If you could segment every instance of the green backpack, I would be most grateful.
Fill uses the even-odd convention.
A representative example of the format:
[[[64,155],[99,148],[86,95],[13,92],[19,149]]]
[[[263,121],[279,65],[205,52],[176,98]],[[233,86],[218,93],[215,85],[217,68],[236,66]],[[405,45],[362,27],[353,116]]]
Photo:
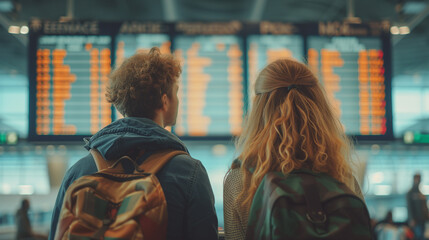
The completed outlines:
[[[246,235],[246,239],[282,239],[305,240],[315,239],[350,240],[360,240],[373,239],[368,211],[365,203],[344,184],[325,174],[302,170],[291,172],[286,178],[282,172],[271,172],[264,177],[255,194],[250,211]]]

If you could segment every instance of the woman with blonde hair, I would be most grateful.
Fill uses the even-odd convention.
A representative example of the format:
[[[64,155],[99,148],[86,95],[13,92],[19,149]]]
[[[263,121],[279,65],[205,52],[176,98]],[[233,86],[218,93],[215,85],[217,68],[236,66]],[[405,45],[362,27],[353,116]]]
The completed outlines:
[[[295,170],[306,169],[316,173],[324,173],[344,184],[362,198],[359,187],[355,182],[349,162],[351,145],[337,116],[334,113],[333,108],[329,103],[323,89],[315,75],[303,64],[290,59],[281,59],[270,64],[261,71],[255,83],[254,89],[256,95],[253,100],[251,109],[245,121],[243,132],[236,142],[238,157],[233,163],[225,179],[224,186],[224,210],[225,232],[226,239],[245,239],[249,212],[255,192],[266,174],[275,171],[287,175]]]

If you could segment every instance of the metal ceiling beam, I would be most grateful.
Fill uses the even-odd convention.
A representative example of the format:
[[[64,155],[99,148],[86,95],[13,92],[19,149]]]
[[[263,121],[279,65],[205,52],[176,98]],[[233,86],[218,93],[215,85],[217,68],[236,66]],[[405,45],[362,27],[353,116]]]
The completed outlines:
[[[178,13],[177,9],[176,2],[175,0],[162,0],[163,5],[164,19],[164,20],[169,21],[177,21],[178,19]]]
[[[67,15],[66,17],[70,19],[73,19],[74,17],[74,0],[67,0],[67,10],[66,8]]]
[[[252,8],[251,8],[249,20],[252,21],[260,21],[262,18],[265,8],[267,0],[254,0]]]
[[[355,4],[354,0],[348,0],[347,5],[347,16],[345,20],[349,22],[359,23],[361,22],[360,18],[356,17],[355,16]]]
[[[425,19],[429,14],[429,4],[428,4],[425,9],[411,19],[411,20],[404,24],[404,25],[409,27],[410,33],[411,33],[413,29]],[[394,35],[392,39],[392,45],[394,46],[398,44],[406,35]]]
[[[14,25],[7,17],[2,14],[0,14],[0,24],[7,32],[8,30],[10,25]],[[10,34],[14,37],[25,47],[27,47],[27,38],[19,34]]]
[[[354,6],[354,0],[348,0],[347,7],[347,18],[350,19],[354,18],[355,17]]]

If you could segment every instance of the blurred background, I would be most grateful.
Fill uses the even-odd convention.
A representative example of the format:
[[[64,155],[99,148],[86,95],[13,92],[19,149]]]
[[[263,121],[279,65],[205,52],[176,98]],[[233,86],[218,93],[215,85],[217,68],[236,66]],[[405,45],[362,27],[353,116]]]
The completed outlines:
[[[223,179],[235,155],[233,137],[240,133],[243,116],[250,106],[251,84],[259,70],[267,63],[280,57],[291,57],[309,64],[324,84],[340,114],[347,132],[355,141],[356,170],[371,216],[375,220],[382,220],[388,211],[392,211],[394,221],[399,223],[407,221],[405,194],[411,188],[414,172],[422,173],[421,192],[429,195],[429,10],[429,0],[217,0],[163,0],[159,1],[139,0],[0,0],[0,239],[12,239],[16,229],[14,221],[16,211],[25,197],[31,201],[30,218],[36,231],[47,233],[57,192],[66,169],[87,153],[81,140],[121,116],[101,98],[109,70],[137,51],[157,46],[164,52],[172,52],[181,59],[183,66],[180,97],[181,101],[178,123],[173,130],[188,146],[192,156],[202,161],[208,172],[215,193],[219,224],[223,228]],[[71,90],[58,96],[42,87],[52,82],[53,68],[59,71]],[[99,91],[95,96],[88,91],[94,82]],[[54,123],[58,118],[65,119],[63,125]],[[95,114],[89,105],[96,106]]]

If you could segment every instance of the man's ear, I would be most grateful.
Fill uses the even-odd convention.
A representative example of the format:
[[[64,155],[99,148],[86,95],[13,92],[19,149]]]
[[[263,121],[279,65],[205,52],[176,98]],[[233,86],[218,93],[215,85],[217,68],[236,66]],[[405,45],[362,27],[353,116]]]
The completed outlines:
[[[161,99],[162,103],[162,110],[167,111],[169,108],[169,100],[167,94],[163,94]]]

